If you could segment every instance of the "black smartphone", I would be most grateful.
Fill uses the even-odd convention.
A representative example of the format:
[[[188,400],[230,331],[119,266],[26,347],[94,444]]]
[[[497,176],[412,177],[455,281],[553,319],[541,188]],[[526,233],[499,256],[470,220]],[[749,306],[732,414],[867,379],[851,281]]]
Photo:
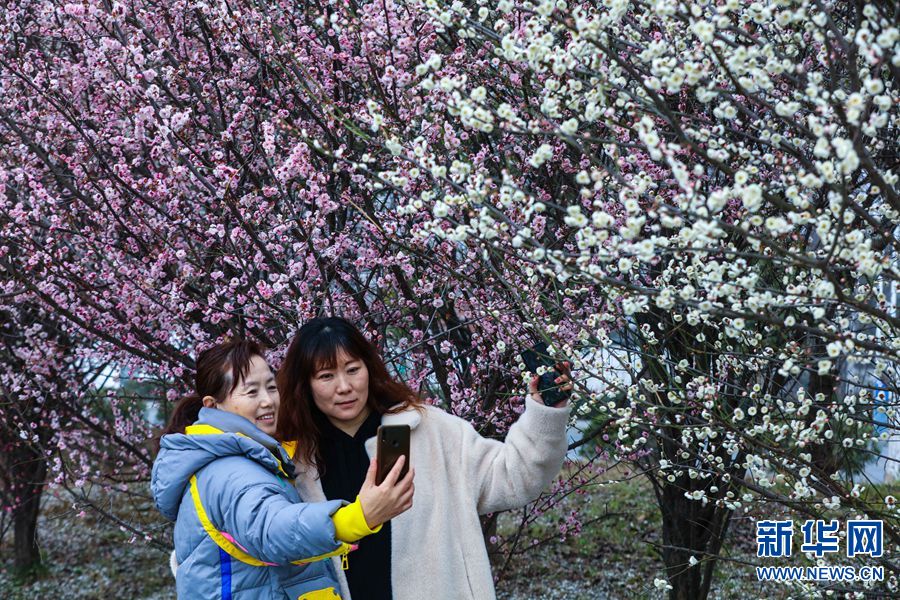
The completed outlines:
[[[377,470],[376,477],[376,485],[380,485],[386,478],[400,456],[405,456],[405,461],[400,474],[400,480],[406,475],[409,469],[410,459],[409,453],[410,445],[410,427],[406,425],[383,425],[378,427],[376,435],[377,442],[376,447]]]
[[[544,366],[550,368],[539,378],[538,389],[545,406],[555,406],[570,397],[572,391],[562,391],[554,381],[562,373],[554,367],[559,361],[555,360],[549,355],[547,344],[543,342],[539,342],[529,349],[520,354],[526,367],[532,374],[537,374],[539,367]]]

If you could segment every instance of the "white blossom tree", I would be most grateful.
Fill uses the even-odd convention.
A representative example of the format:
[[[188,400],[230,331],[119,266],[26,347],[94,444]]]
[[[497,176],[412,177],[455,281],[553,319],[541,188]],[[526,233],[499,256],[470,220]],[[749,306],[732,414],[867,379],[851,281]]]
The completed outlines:
[[[664,522],[663,555],[671,598],[705,598],[732,513],[743,506],[774,503],[803,518],[863,515],[885,519],[886,538],[897,543],[896,498],[850,476],[870,455],[878,456],[888,432],[874,433],[874,413],[885,412],[896,428],[896,404],[876,404],[873,389],[897,391],[900,326],[896,303],[888,303],[899,277],[900,198],[897,193],[898,75],[900,44],[895,3],[752,2],[501,2],[443,3],[430,0],[402,4],[428,12],[445,43],[422,60],[404,90],[421,109],[406,122],[390,118],[397,110],[374,98],[363,121],[381,151],[395,158],[390,170],[349,162],[405,200],[409,213],[425,213],[419,234],[481,249],[485,260],[520,265],[535,287],[550,278],[574,303],[593,303],[597,311],[576,330],[557,336],[559,354],[578,357],[576,370],[603,380],[604,364],[591,358],[618,344],[636,355],[631,374],[588,396],[584,408],[613,418],[619,454],[635,457],[655,486]],[[623,401],[597,402],[618,392]],[[896,573],[893,556],[883,562]]]

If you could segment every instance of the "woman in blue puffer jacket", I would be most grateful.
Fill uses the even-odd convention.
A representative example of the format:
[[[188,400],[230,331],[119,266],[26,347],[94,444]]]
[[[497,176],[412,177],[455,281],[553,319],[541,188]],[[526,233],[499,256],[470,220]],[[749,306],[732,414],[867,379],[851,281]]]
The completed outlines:
[[[329,557],[348,554],[351,543],[380,529],[382,523],[411,507],[413,470],[398,482],[401,465],[396,465],[387,479],[379,486],[374,485],[374,463],[355,503],[339,501],[303,503],[294,486],[293,446],[280,444],[272,437],[277,423],[279,399],[273,376],[265,360],[260,345],[241,340],[220,344],[201,353],[197,358],[196,394],[180,401],[160,442],[160,451],[153,466],[151,490],[161,513],[174,522],[177,597],[231,600],[271,599],[312,600],[340,598],[338,582]]]

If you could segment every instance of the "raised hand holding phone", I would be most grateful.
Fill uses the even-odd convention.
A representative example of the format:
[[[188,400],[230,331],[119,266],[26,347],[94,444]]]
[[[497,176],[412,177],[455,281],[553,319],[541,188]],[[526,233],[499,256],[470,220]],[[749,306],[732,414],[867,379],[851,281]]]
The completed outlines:
[[[566,361],[557,362],[549,355],[547,345],[541,342],[520,354],[527,369],[536,376],[529,382],[529,390],[533,397],[548,406],[557,407],[563,406],[571,395],[572,385],[570,375],[570,364]],[[538,376],[538,371],[541,366],[548,367],[543,374]]]
[[[378,467],[378,458],[372,460],[359,493],[359,498],[365,520],[370,529],[375,529],[387,521],[411,508],[414,494],[414,486],[413,481],[415,472],[411,467],[402,478],[400,472],[407,471],[406,456],[401,455],[380,484],[376,484],[376,478]]]

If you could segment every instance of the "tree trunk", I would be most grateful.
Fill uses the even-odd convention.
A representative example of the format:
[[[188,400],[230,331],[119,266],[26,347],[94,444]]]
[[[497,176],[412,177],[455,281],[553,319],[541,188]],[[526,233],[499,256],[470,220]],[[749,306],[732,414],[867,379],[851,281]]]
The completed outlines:
[[[716,562],[727,532],[732,512],[723,507],[716,507],[715,498],[706,506],[684,497],[684,490],[690,486],[673,486],[662,487],[663,501],[661,508],[663,523],[662,557],[666,567],[667,579],[672,588],[668,593],[668,600],[705,600],[709,595]],[[719,478],[711,482],[723,489],[729,489]],[[690,565],[691,555],[698,560],[697,564]]]
[[[697,512],[694,504],[676,496],[681,490],[675,489],[673,494],[669,493],[672,510],[663,512],[664,527],[663,532],[663,558],[666,569],[668,582],[672,587],[668,594],[668,600],[704,600],[700,595],[702,580],[701,570],[696,566],[691,566],[689,562],[692,552],[688,549],[699,545],[697,528],[699,524],[694,518]]]
[[[47,471],[47,462],[29,451],[27,457],[20,453],[20,463],[14,467],[19,477],[15,484],[20,501],[12,513],[14,532],[14,569],[17,579],[32,579],[41,571],[42,565],[38,541],[37,525],[40,508],[40,502]]]

